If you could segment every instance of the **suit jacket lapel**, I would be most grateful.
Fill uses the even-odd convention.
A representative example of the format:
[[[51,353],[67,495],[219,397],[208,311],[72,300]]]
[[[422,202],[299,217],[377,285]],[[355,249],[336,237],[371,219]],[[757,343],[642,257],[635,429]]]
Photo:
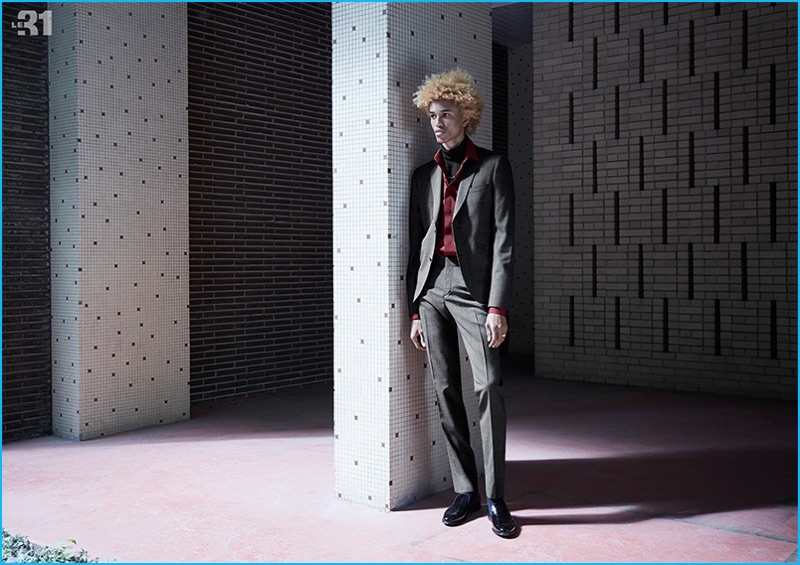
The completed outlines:
[[[472,185],[476,175],[478,166],[478,163],[470,159],[464,166],[464,170],[461,182],[458,189],[455,208],[453,216],[455,217],[458,213],[466,199],[468,192]]]
[[[442,172],[438,165],[435,165],[431,173],[430,182],[432,200],[432,204],[431,208],[432,212],[431,222],[435,224],[438,219],[442,205],[444,185]]]

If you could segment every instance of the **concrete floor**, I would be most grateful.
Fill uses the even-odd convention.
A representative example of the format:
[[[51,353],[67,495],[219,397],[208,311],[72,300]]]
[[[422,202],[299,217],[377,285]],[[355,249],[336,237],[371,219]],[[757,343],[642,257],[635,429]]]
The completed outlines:
[[[797,562],[797,405],[792,403],[541,380],[514,373],[507,380],[509,421],[507,501],[522,530],[518,539],[504,540],[494,536],[484,515],[456,528],[447,528],[439,521],[453,494],[441,493],[403,510],[389,513],[334,498],[332,394],[329,386],[195,411],[191,421],[79,443],[48,437],[6,444],[2,453],[3,527],[47,546],[71,539],[101,561],[136,562],[441,562],[464,561],[519,562]]]

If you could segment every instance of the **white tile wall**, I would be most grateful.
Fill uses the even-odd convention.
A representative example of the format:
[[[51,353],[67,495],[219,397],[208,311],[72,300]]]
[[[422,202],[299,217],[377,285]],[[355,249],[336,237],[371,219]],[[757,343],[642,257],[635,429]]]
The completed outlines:
[[[408,254],[406,235],[409,179],[414,168],[432,157],[437,148],[426,122],[412,103],[411,96],[426,75],[460,66],[474,74],[486,100],[491,101],[491,25],[489,4],[472,3],[421,4],[417,3],[338,3],[333,6],[333,71],[334,267],[335,474],[337,496],[385,509],[397,508],[435,491],[452,487],[434,395],[423,354],[416,352],[408,339],[409,323],[406,305],[404,277]],[[474,138],[479,145],[491,147],[491,107]],[[477,431],[477,404],[472,395],[469,413],[476,425],[475,448],[480,454],[480,438]],[[464,358],[464,381],[471,388],[471,374]]]
[[[189,418],[188,233],[188,168],[186,54],[186,8],[184,3],[51,3],[54,33],[50,40],[51,122],[51,207],[53,334],[53,433],[75,439],[87,439],[153,424],[168,423]]]

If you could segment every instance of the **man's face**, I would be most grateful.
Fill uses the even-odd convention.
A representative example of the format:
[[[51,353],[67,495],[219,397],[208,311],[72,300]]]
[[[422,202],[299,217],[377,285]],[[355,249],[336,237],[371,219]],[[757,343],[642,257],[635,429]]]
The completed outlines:
[[[430,119],[430,123],[438,143],[442,144],[447,149],[451,149],[457,146],[464,139],[465,133],[465,128],[469,120],[463,114],[461,108],[451,101],[443,100],[437,100],[430,104],[429,109]]]

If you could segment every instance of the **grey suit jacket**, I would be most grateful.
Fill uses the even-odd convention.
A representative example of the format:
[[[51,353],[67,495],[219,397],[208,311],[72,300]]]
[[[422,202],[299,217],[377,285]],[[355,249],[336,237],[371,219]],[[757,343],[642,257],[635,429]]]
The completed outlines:
[[[485,307],[510,308],[512,295],[514,228],[514,192],[512,171],[508,159],[502,155],[476,146],[479,161],[468,160],[458,191],[453,219],[453,233],[463,276],[471,295]],[[418,302],[428,278],[435,251],[439,216],[442,207],[443,193],[442,171],[433,159],[413,172],[410,189],[409,234],[410,256],[406,275],[409,315],[418,314]]]

